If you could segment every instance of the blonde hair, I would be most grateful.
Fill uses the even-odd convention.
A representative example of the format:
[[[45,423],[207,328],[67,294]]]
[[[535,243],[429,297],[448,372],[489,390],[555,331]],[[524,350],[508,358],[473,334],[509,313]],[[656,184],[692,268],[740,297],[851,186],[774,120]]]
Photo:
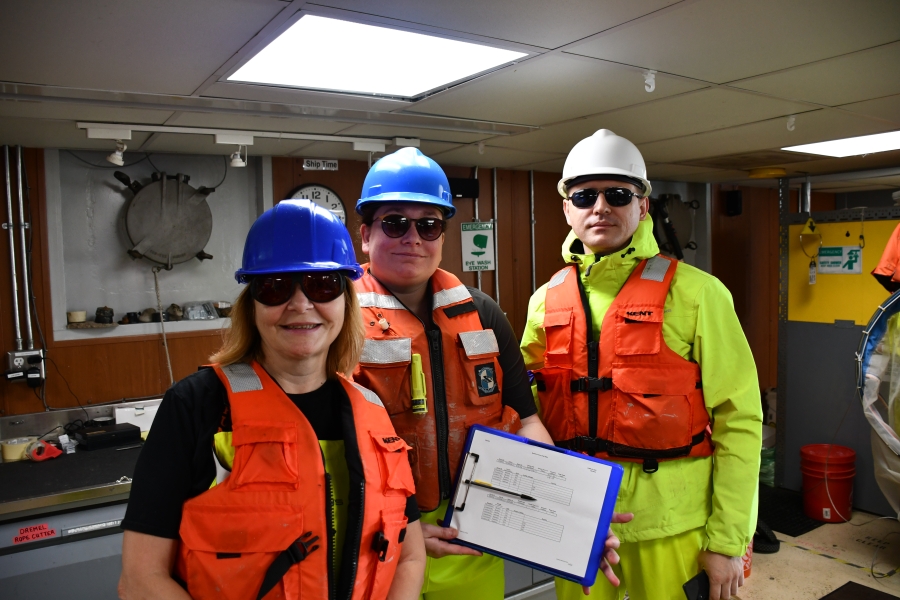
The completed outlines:
[[[241,292],[233,305],[231,315],[231,327],[225,330],[223,344],[219,350],[209,358],[210,362],[225,366],[239,362],[264,361],[261,337],[255,323],[255,314],[254,301],[250,295],[248,285]],[[349,377],[359,360],[365,339],[365,331],[357,295],[352,281],[345,277],[346,284],[344,294],[345,306],[343,327],[330,347],[326,359],[326,376],[332,380],[340,373]]]

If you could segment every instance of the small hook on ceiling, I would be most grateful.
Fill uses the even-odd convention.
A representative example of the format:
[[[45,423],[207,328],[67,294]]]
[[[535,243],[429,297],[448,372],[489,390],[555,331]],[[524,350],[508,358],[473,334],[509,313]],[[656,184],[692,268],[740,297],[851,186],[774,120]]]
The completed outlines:
[[[796,119],[795,115],[790,115],[787,120],[786,126],[788,131],[794,131],[795,129],[795,125]]]
[[[652,70],[648,70],[643,73],[645,84],[645,88],[646,92],[650,93],[655,90],[655,76],[658,71]]]

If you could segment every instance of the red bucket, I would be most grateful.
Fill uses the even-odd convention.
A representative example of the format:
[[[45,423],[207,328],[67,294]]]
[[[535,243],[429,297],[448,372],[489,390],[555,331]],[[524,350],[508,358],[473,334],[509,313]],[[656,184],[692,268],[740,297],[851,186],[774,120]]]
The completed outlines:
[[[803,501],[805,514],[811,518],[826,522],[843,522],[849,520],[852,514],[853,482],[855,475],[855,453],[852,449],[841,446],[824,444],[815,444],[801,447],[801,471],[803,478]]]

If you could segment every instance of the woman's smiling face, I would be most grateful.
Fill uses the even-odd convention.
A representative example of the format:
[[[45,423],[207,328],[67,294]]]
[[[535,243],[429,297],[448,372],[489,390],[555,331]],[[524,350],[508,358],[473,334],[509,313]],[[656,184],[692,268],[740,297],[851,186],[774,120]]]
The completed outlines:
[[[299,285],[295,285],[291,298],[286,303],[276,306],[267,306],[254,300],[255,323],[260,334],[263,354],[267,357],[278,356],[289,359],[302,360],[319,357],[324,365],[330,346],[338,336],[343,327],[346,298],[343,293],[333,301],[322,303],[314,303],[306,297]]]

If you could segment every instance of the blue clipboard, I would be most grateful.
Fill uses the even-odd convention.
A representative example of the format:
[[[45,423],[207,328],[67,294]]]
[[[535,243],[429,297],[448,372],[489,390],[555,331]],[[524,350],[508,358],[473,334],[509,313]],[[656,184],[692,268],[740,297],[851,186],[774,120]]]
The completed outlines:
[[[594,462],[610,467],[610,475],[585,574],[579,575],[554,569],[461,540],[455,540],[451,542],[469,547],[487,553],[587,586],[592,586],[596,579],[624,470],[620,465],[579,453],[480,425],[474,425],[469,429],[462,459],[459,464],[455,485],[443,522],[443,526],[449,526],[455,507],[454,499],[462,478],[462,471],[469,454],[474,435],[478,431],[506,438],[552,451],[566,454],[580,459]]]

